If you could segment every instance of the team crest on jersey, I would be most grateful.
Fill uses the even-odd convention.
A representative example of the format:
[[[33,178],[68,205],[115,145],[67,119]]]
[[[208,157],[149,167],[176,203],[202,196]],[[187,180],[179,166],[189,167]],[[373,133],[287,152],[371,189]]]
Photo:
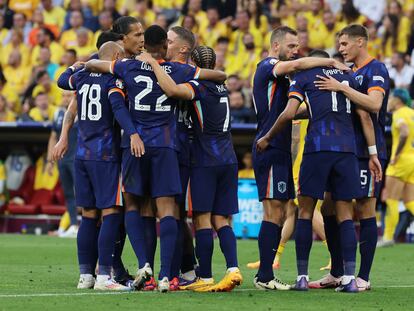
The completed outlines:
[[[360,84],[358,85],[362,85],[363,81],[363,76],[361,75],[359,75],[355,77],[355,80]]]
[[[124,89],[124,84],[122,80],[118,79],[117,78],[115,83],[116,85],[119,89]]]
[[[284,193],[286,192],[286,188],[287,188],[286,182],[278,182],[277,187],[278,185],[278,190],[280,193]]]
[[[276,59],[272,59],[268,62],[272,65],[274,65],[278,62],[277,61]]]

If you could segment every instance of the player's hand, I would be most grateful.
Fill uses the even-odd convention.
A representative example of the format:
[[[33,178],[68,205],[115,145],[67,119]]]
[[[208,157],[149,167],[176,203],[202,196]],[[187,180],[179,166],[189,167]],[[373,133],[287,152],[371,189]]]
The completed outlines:
[[[316,75],[316,76],[319,80],[314,81],[314,83],[317,88],[321,90],[325,90],[337,92],[341,90],[341,86],[344,86],[340,82],[331,76],[324,76]]]
[[[84,66],[85,66],[85,62],[80,61],[76,61],[78,62],[75,62],[72,66],[76,69],[80,68]]]
[[[131,154],[136,157],[141,157],[145,152],[145,148],[143,143],[139,135],[135,133],[136,134],[131,135],[130,138]]]
[[[63,158],[63,157],[67,151],[68,147],[68,142],[66,139],[62,139],[62,136],[61,138],[53,148],[52,152],[52,156],[51,160],[53,161],[57,161]]]
[[[143,62],[150,64],[156,60],[151,56],[152,55],[148,53],[143,51],[140,55],[136,56],[136,59]]]
[[[257,141],[256,145],[256,149],[258,152],[262,152],[266,150],[269,145],[270,141],[269,137],[265,135]]]
[[[390,159],[390,163],[389,164],[391,165],[395,165],[399,158],[399,156],[397,155],[395,156]]]
[[[337,69],[340,70],[345,71],[349,71],[351,68],[348,66],[344,64],[343,63],[336,60],[333,60],[333,62],[332,66]]]
[[[380,182],[382,179],[382,168],[379,160],[377,156],[378,155],[371,155],[369,161],[369,168],[372,176],[374,176],[375,180],[375,182]]]
[[[54,164],[55,162],[51,160],[48,160],[46,166],[46,171],[50,177],[51,176],[53,175]]]

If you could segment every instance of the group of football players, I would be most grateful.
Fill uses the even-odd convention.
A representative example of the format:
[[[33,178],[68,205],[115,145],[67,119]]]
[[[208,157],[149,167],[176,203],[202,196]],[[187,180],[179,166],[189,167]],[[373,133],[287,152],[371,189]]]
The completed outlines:
[[[78,117],[78,143],[75,164],[75,189],[77,205],[83,208],[77,241],[80,273],[78,288],[94,288],[100,290],[158,290],[162,292],[181,289],[205,292],[230,291],[242,283],[243,279],[238,267],[236,239],[229,221],[230,216],[238,212],[237,193],[237,162],[231,139],[230,112],[224,72],[215,71],[215,52],[207,46],[196,46],[193,34],[182,27],[173,27],[167,33],[159,26],[150,26],[145,32],[136,18],[120,17],[114,24],[112,30],[101,35],[98,54],[85,64],[74,64],[59,77],[58,86],[64,89],[76,91],[76,96],[66,112],[61,136],[53,152],[53,159],[58,160],[65,154],[68,142],[68,130]],[[370,289],[369,277],[377,240],[375,210],[385,158],[384,119],[389,89],[389,78],[385,66],[367,54],[368,31],[361,25],[350,25],[342,30],[338,36],[341,52],[347,62],[354,63],[351,68],[329,57],[324,51],[315,51],[308,57],[296,59],[299,45],[296,31],[284,25],[272,31],[270,55],[259,63],[254,79],[253,96],[258,122],[257,135],[253,145],[253,160],[259,198],[263,202],[264,216],[258,237],[260,264],[254,283],[258,289],[280,290],[336,287],[337,291],[356,292]],[[289,286],[273,276],[272,264],[279,243],[287,205],[295,196],[292,173],[291,147],[292,119],[308,117],[309,121],[298,187],[299,213],[296,225],[296,249],[298,276],[295,285]],[[327,241],[332,260],[331,272],[321,280],[309,283],[308,262],[312,239],[312,215],[318,199],[324,201],[322,208]],[[217,234],[227,267],[225,277],[216,284],[212,277],[213,228]],[[135,278],[131,281],[120,257],[127,233],[139,265]],[[354,278],[357,243],[352,213],[352,199],[356,199],[361,227],[360,240],[361,266],[358,277]],[[157,285],[153,277],[155,252],[157,244],[156,216],[159,220],[160,250],[160,268]],[[192,243],[192,235],[186,223],[186,205],[191,205],[195,230],[195,252]]]

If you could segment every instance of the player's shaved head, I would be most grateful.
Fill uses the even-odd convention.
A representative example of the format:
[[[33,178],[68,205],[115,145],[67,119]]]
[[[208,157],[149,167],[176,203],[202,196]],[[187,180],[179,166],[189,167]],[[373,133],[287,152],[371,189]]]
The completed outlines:
[[[100,60],[106,60],[111,61],[120,58],[122,58],[124,54],[124,50],[122,46],[121,46],[115,42],[110,41],[103,44],[100,48],[98,52],[98,56]]]
[[[326,51],[319,49],[315,49],[311,51],[308,56],[311,57],[317,57],[326,58],[330,58],[329,52],[328,54]]]

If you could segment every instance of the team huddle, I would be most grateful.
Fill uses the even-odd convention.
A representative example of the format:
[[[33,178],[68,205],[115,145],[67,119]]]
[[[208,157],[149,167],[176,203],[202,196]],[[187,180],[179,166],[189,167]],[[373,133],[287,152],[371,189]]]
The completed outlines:
[[[79,135],[75,163],[75,191],[77,205],[83,208],[77,241],[80,276],[77,288],[93,288],[97,290],[141,290],[214,292],[231,291],[244,281],[238,265],[236,239],[230,224],[231,215],[238,213],[238,165],[231,138],[230,109],[224,73],[215,70],[215,51],[207,46],[195,46],[194,34],[181,27],[173,27],[167,33],[159,26],[151,26],[144,32],[141,24],[133,17],[121,17],[114,23],[112,31],[101,34],[99,53],[84,64],[74,64],[59,77],[58,84],[62,89],[76,91],[76,99],[71,102],[65,115],[61,136],[53,152],[53,159],[58,160],[64,155],[68,144],[68,132],[77,117]],[[366,28],[351,24],[339,33],[340,51],[352,68],[330,58],[325,51],[314,50],[309,57],[296,59],[299,46],[296,31],[286,26],[279,27],[272,31],[270,55],[258,64],[253,83],[253,99],[258,121],[257,134],[253,146],[253,162],[259,197],[263,204],[264,214],[258,239],[260,263],[254,282],[255,288],[267,290],[302,290],[335,287],[337,291],[356,292],[370,289],[369,275],[374,256],[377,236],[375,214],[375,202],[379,195],[383,167],[386,156],[384,133],[384,119],[389,89],[389,78],[385,65],[369,57],[366,48],[368,37]],[[296,250],[298,277],[294,286],[287,285],[274,276],[272,266],[279,243],[287,205],[295,196],[291,156],[292,120],[296,118],[309,118],[298,188],[299,213],[296,225]],[[332,261],[331,273],[316,282],[309,282],[308,263],[312,240],[312,218],[317,200],[324,200],[322,209],[328,246]],[[227,269],[223,279],[216,283],[212,277],[213,230],[217,233]],[[355,198],[361,225],[361,266],[358,277],[354,277],[357,245],[352,211]],[[127,234],[136,257],[138,269],[133,278],[125,268],[121,256]],[[160,269],[157,283],[154,277],[154,259],[157,242],[156,219],[159,218],[160,252]],[[195,235],[195,244],[186,220],[187,206],[191,206]]]

